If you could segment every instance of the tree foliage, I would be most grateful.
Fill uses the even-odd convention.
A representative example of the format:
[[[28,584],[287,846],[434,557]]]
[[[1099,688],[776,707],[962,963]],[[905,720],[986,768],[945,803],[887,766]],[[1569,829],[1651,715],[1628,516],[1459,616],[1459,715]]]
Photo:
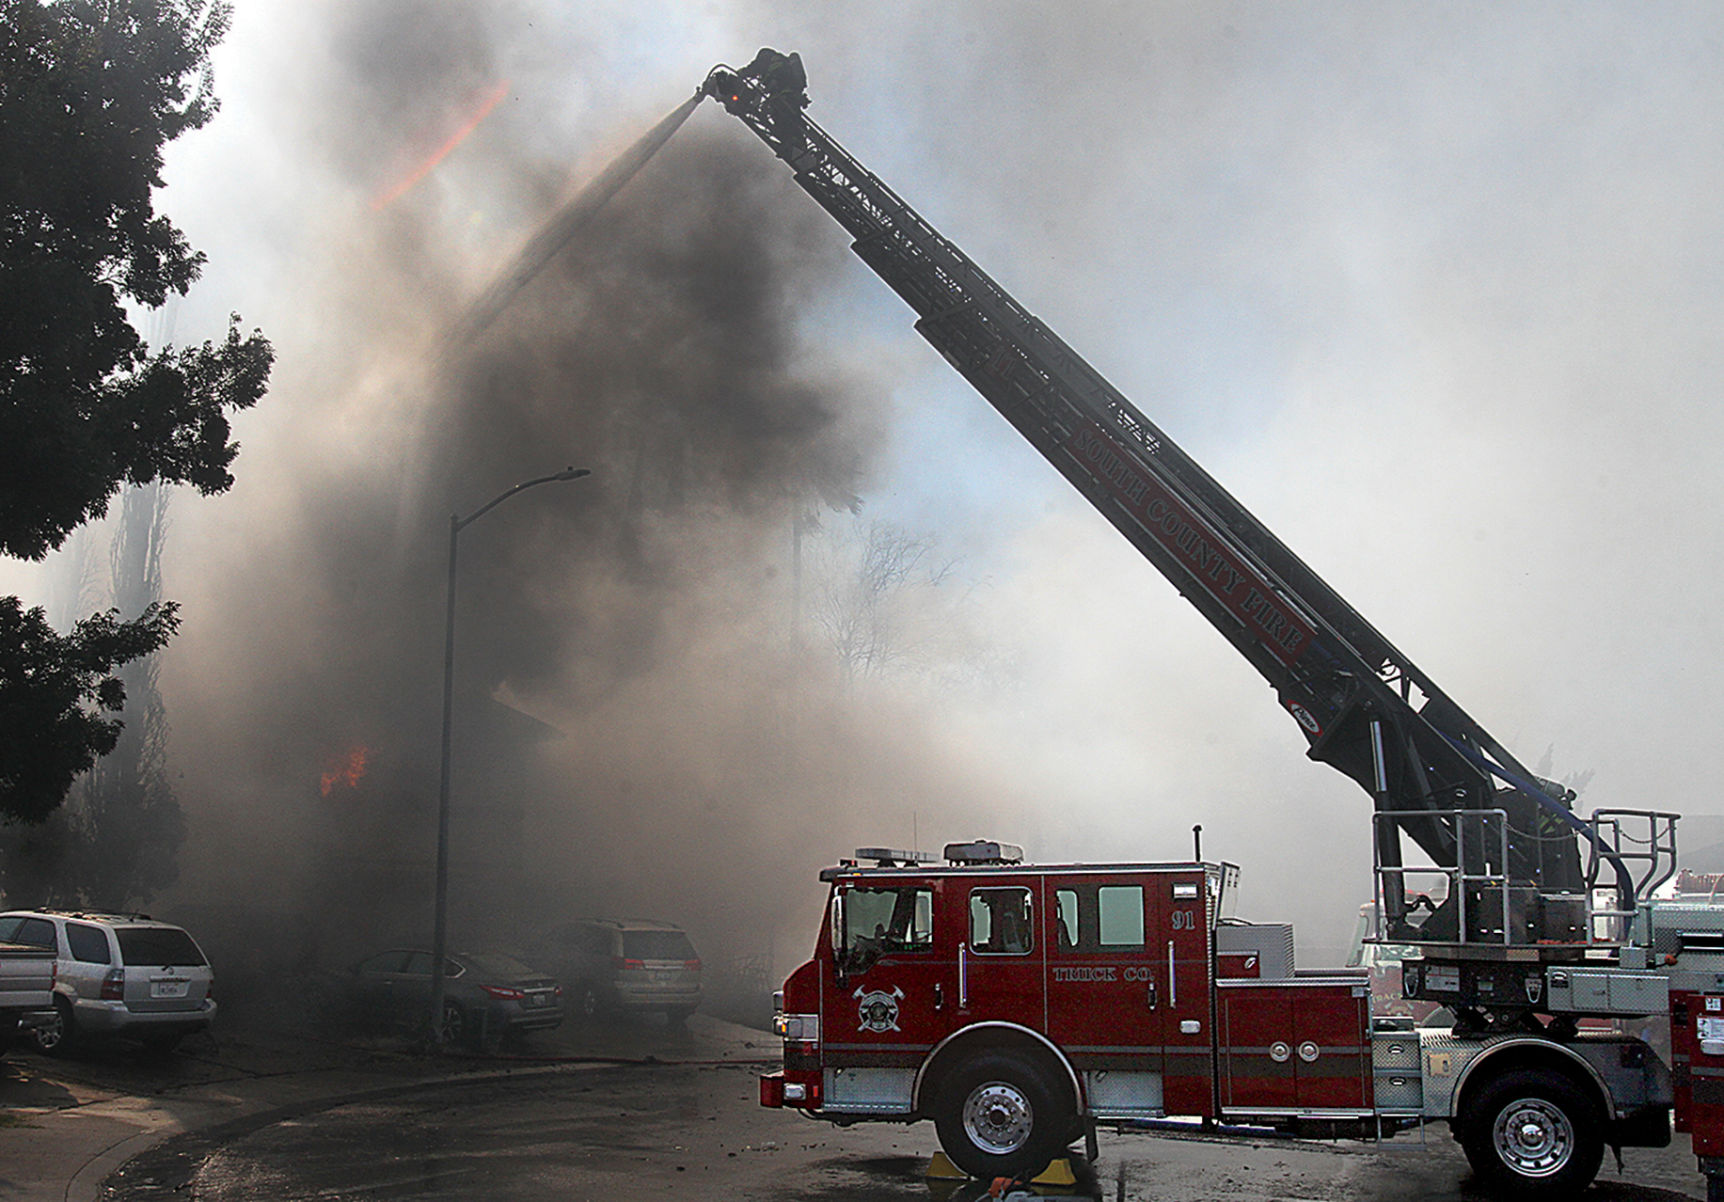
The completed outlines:
[[[0,0],[0,553],[37,560],[106,508],[124,484],[187,483],[208,495],[228,489],[237,446],[230,437],[229,414],[255,404],[266,388],[274,351],[259,331],[244,336],[235,315],[223,341],[151,352],[132,325],[127,307],[155,308],[196,281],[205,259],[154,206],[167,142],[206,124],[216,111],[209,54],[228,29],[230,6],[206,0]],[[59,802],[43,793],[64,778],[64,764],[84,762],[114,746],[103,712],[118,710],[122,690],[111,669],[160,647],[175,626],[171,605],[153,609],[127,623],[112,613],[81,623],[69,636],[52,636],[38,610],[25,612],[14,599],[0,621],[0,685],[7,707],[58,704],[55,714],[0,711],[68,740],[84,739],[89,756],[44,754],[44,764],[0,762],[0,814],[38,818]],[[6,738],[5,753],[35,755],[28,744]]]
[[[10,906],[100,909],[118,913],[146,908],[154,897],[178,878],[178,854],[187,829],[167,764],[168,722],[159,680],[160,658],[151,654],[123,665],[117,674],[125,689],[125,723],[115,746],[76,779],[64,802],[43,823],[0,828],[0,883]],[[124,490],[108,553],[109,581],[104,590],[88,572],[82,574],[90,596],[101,590],[128,613],[142,610],[160,600],[161,562],[169,499],[165,488],[154,485]]]
[[[25,610],[17,597],[0,598],[0,795],[12,817],[39,822],[59,804],[76,777],[117,744],[122,723],[108,715],[122,710],[126,693],[115,673],[120,665],[160,649],[177,628],[178,618],[173,604],[150,605],[138,619],[123,623],[115,610],[80,620],[68,636],[55,633],[41,608]]]

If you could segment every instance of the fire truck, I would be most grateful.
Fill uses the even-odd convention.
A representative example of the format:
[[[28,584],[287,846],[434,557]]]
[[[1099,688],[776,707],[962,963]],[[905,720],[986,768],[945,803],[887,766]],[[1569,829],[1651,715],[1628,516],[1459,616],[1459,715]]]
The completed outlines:
[[[941,854],[867,848],[823,871],[831,896],[814,956],[786,980],[775,1024],[784,1042],[784,1068],[761,1079],[761,1102],[836,1122],[933,1120],[949,1159],[976,1177],[1024,1175],[1081,1137],[1093,1153],[1096,1124],[1156,1120],[1375,1138],[1446,1121],[1480,1179],[1505,1195],[1565,1197],[1592,1181],[1606,1147],[1667,1146],[1673,1129],[1689,1134],[1712,1202],[1724,1202],[1724,910],[1707,902],[1654,896],[1676,871],[1676,814],[1654,810],[1574,810],[1574,792],[1532,773],[1102,376],[807,116],[807,77],[799,57],[764,49],[746,68],[715,67],[699,90],[746,123],[853,239],[852,250],[916,312],[915,329],[1208,620],[1263,677],[1308,742],[1308,756],[1349,776],[1372,797],[1376,937],[1401,948],[1404,998],[1455,1015],[1452,1026],[1414,1028],[1403,1016],[1375,1013],[1365,973],[1296,968],[1291,928],[1235,918],[1238,869],[1213,861],[1033,865],[1006,843],[952,843]],[[1668,1060],[1628,1025],[1668,1016]]]

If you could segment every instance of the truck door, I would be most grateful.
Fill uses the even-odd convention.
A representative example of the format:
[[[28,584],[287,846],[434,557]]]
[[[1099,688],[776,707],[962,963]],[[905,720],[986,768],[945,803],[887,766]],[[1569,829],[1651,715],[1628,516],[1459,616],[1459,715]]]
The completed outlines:
[[[1048,879],[1046,983],[1047,1033],[1065,1051],[1082,1078],[1090,1109],[1102,1118],[1156,1117],[1166,1113],[1163,1086],[1165,1055],[1164,1020],[1170,1006],[1165,957],[1158,957],[1150,936],[1164,925],[1159,891],[1148,887],[1155,877],[1062,875]]]
[[[1004,879],[968,882],[966,901],[966,938],[959,948],[958,967],[959,1020],[966,1022],[1001,1020],[1040,1030],[1045,1012],[1042,988],[1045,941],[1038,936],[1036,916],[1039,910],[1039,878],[1016,876]]]
[[[1154,891],[1161,895],[1155,909],[1162,924],[1150,932],[1150,943],[1169,983],[1163,1018],[1166,1049],[1166,1092],[1169,1113],[1213,1117],[1215,1073],[1211,955],[1214,899],[1205,873],[1200,867],[1156,876]]]
[[[910,1109],[914,1074],[931,1046],[951,1030],[957,1006],[955,950],[962,933],[941,928],[954,925],[947,915],[936,915],[936,895],[941,882],[896,880],[839,885],[832,898],[832,970],[823,978],[824,1108],[835,1113],[881,1114],[904,1113]]]

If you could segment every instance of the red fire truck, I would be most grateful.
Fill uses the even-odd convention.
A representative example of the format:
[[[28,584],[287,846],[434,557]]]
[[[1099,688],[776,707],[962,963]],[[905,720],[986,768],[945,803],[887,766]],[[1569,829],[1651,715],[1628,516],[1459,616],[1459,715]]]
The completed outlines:
[[[1452,1027],[1420,1028],[1374,1011],[1365,974],[1296,970],[1290,928],[1232,920],[1233,867],[1209,862],[1034,866],[1000,843],[951,844],[941,858],[876,848],[824,871],[832,896],[815,957],[786,981],[779,1020],[785,1068],[762,1080],[762,1101],[838,1122],[934,1120],[950,1159],[973,1175],[1021,1175],[1102,1121],[1176,1118],[1372,1136],[1447,1121],[1482,1179],[1513,1195],[1567,1196],[1593,1179],[1605,1146],[1665,1146],[1674,1130],[1690,1133],[1711,1202],[1724,1202],[1724,908],[1654,895],[1676,870],[1675,815],[1661,810],[1574,811],[1574,793],[1536,776],[1084,360],[807,117],[807,79],[799,57],[764,49],[745,69],[715,68],[700,88],[754,131],[853,240],[853,251],[917,313],[916,330],[1262,674],[1308,742],[1308,756],[1346,774],[1372,797],[1377,936],[1417,952],[1401,962],[1405,998],[1455,1015]],[[1646,1040],[1600,1027],[1669,1015],[1669,1063]]]
[[[777,1001],[785,1067],[760,1079],[762,1105],[795,1108],[834,1122],[934,1120],[942,1147],[957,1167],[979,1178],[1031,1174],[1080,1137],[1093,1145],[1095,1125],[1182,1117],[1212,1128],[1275,1129],[1306,1136],[1381,1138],[1430,1122],[1448,1121],[1479,1177],[1506,1196],[1568,1197],[1593,1179],[1606,1147],[1668,1145],[1673,1111],[1707,1169],[1724,1150],[1724,934],[1716,907],[1649,902],[1613,958],[1589,957],[1543,972],[1546,995],[1521,1023],[1494,1030],[1415,1027],[1409,1018],[1374,1014],[1367,972],[1296,968],[1292,927],[1233,918],[1238,868],[1200,859],[1171,863],[1027,864],[1016,846],[977,840],[947,846],[942,856],[868,848],[822,872],[832,891],[814,957],[791,975]],[[1583,1020],[1671,1014],[1678,1078],[1646,1040]]]

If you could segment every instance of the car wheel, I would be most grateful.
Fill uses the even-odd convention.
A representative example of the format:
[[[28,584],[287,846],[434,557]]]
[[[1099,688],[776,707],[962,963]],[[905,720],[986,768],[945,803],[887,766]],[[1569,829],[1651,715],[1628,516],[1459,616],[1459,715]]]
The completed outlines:
[[[578,1005],[579,1012],[582,1018],[589,1021],[595,1019],[601,1014],[602,1008],[599,996],[595,988],[589,985],[582,985],[579,990]]]
[[[1035,1064],[1020,1055],[988,1052],[960,1066],[941,1086],[935,1117],[940,1144],[956,1167],[981,1181],[1002,1177],[1026,1178],[1041,1172],[1064,1145],[1066,1133],[1071,1129],[1075,1108]]]
[[[1550,1072],[1522,1068],[1486,1083],[1468,1104],[1459,1137],[1468,1160],[1478,1177],[1496,1194],[1520,1198],[1568,1198],[1587,1188],[1597,1173],[1603,1155],[1602,1120],[1597,1104],[1568,1079]]]
[[[468,1025],[465,1013],[459,1003],[449,1001],[444,1003],[440,1038],[440,1042],[446,1046],[456,1046],[465,1042],[468,1035]]]
[[[75,1022],[70,1004],[64,997],[56,997],[53,1006],[55,1017],[46,1024],[33,1029],[31,1036],[37,1050],[49,1055],[64,1055],[72,1041]]]

